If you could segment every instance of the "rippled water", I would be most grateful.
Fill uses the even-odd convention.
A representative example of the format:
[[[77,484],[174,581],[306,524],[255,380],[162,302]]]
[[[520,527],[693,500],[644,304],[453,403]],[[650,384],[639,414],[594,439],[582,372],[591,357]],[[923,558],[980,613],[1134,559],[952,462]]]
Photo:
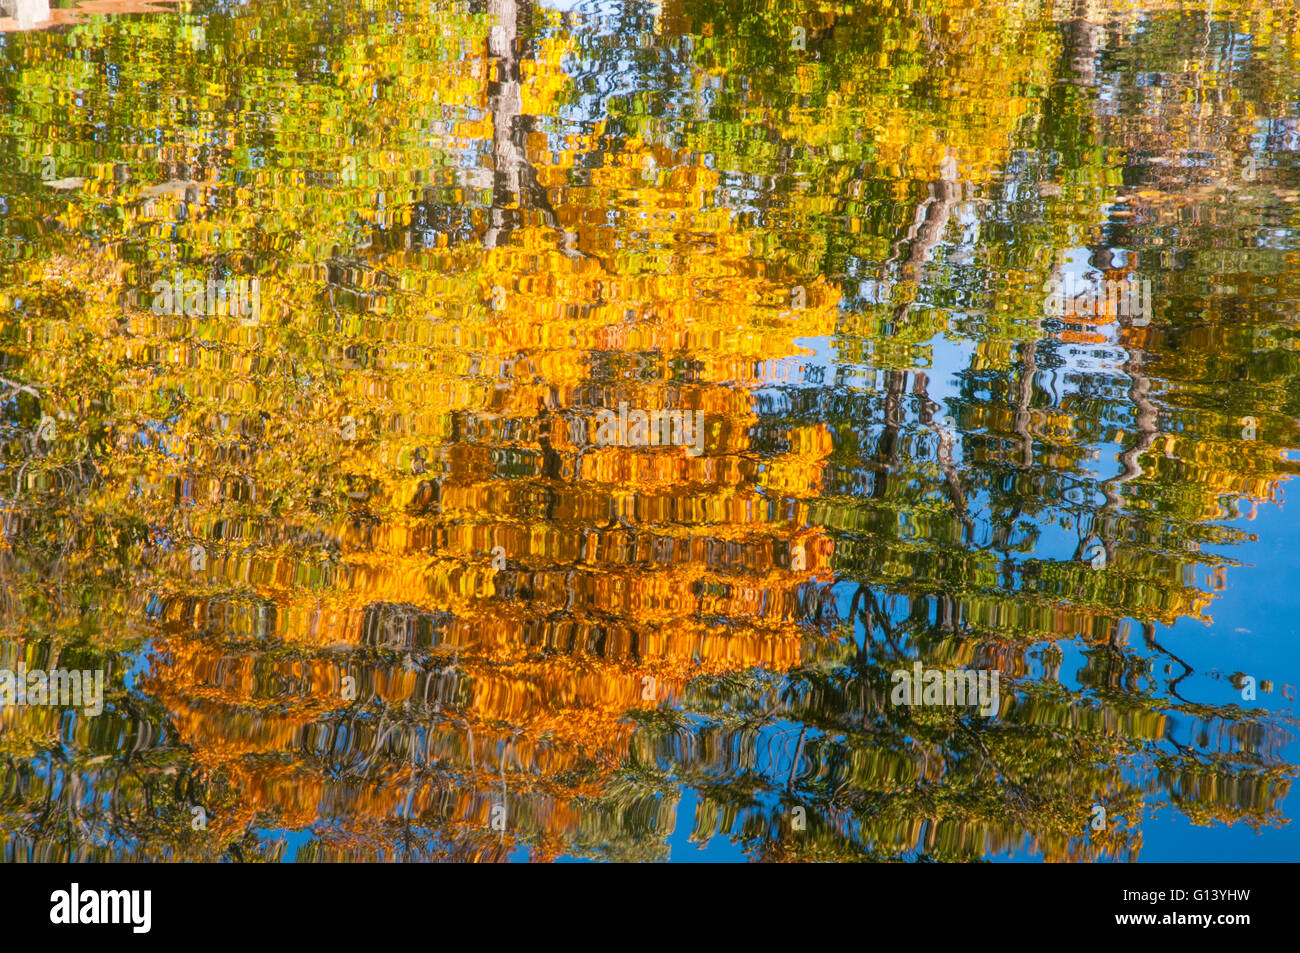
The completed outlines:
[[[103,706],[23,703],[0,707],[0,859],[598,859],[1294,859],[1299,518],[1283,492],[1299,461],[1300,13],[1266,0],[904,0],[900,3],[721,0],[556,3],[94,0],[44,13],[20,0],[0,32],[0,669],[102,671]],[[899,678],[917,667],[998,676],[989,706],[899,703]]]

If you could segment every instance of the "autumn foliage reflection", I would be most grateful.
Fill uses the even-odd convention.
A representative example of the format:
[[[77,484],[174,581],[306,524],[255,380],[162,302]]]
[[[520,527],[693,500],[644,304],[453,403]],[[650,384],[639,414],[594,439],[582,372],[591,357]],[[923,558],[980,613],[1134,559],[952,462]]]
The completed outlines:
[[[96,720],[48,709],[0,712],[4,859],[554,859],[666,859],[673,829],[732,838],[756,859],[977,859],[1025,850],[1049,860],[1137,859],[1144,815],[1170,804],[1197,823],[1283,824],[1290,724],[1265,709],[1186,698],[1159,626],[1208,616],[1238,542],[1225,500],[1271,501],[1295,469],[1297,352],[1294,255],[1251,245],[1223,296],[1210,233],[1167,256],[1161,224],[1206,207],[1234,228],[1291,200],[1279,180],[1220,210],[1221,179],[1190,200],[1154,169],[1180,145],[1145,136],[1141,109],[1107,111],[1088,66],[1108,41],[1126,69],[1181,71],[1202,51],[1163,10],[1142,21],[1108,5],[926,0],[903,4],[626,3],[607,24],[515,0],[467,4],[308,3],[202,10],[203,32],[165,13],[92,19],[6,45],[5,279],[0,294],[1,659],[95,661],[110,672],[109,712]],[[914,661],[1001,672],[1004,698],[997,716],[889,705],[889,671]],[[188,279],[257,278],[262,300],[256,322],[152,309],[145,288],[179,271]],[[1105,280],[1150,280],[1157,315],[1045,313],[1042,289],[1069,268]],[[699,414],[701,447],[612,445],[596,440],[597,413],[622,406]],[[1254,63],[1295,66],[1295,25],[1243,2],[1240,15],[1265,24]],[[1240,90],[1262,110],[1296,95],[1276,71]],[[1204,115],[1172,98],[1149,105],[1173,131]],[[87,125],[55,123],[73,88],[84,90]],[[1235,170],[1242,136],[1197,143]],[[961,352],[950,387],[935,368],[938,340]],[[139,91],[166,52],[168,97]],[[1067,644],[1084,660],[1063,673]]]

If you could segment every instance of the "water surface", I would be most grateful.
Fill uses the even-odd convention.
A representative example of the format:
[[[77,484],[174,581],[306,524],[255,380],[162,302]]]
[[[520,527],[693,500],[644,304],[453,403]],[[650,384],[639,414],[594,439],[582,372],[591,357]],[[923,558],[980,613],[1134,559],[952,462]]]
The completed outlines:
[[[1300,461],[1300,14],[1265,0],[1028,0],[537,2],[95,0],[0,24],[0,668],[103,670],[103,712],[63,704],[0,708],[0,859],[21,860],[1294,860],[1300,516],[1284,495]],[[894,674],[915,666],[998,674],[997,709],[896,704]],[[661,444],[637,441],[636,411],[671,415]]]

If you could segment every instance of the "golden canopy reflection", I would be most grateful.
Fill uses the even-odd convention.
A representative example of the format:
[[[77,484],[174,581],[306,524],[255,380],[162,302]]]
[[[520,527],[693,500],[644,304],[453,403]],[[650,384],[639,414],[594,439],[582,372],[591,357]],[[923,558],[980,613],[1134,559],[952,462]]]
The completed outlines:
[[[1164,647],[1159,626],[1209,617],[1240,542],[1233,501],[1277,501],[1297,438],[1294,252],[1243,242],[1228,270],[1218,241],[1266,215],[1295,227],[1286,176],[1239,177],[1252,116],[1295,99],[1296,24],[1262,2],[1139,13],[1126,4],[921,0],[907,4],[627,3],[613,19],[515,1],[312,3],[102,17],[24,35],[4,48],[9,123],[0,356],[3,419],[2,663],[102,665],[112,686],[105,716],[27,707],[2,710],[4,859],[666,859],[673,833],[730,838],[756,859],[971,859],[1025,852],[1050,860],[1137,859],[1145,816],[1168,804],[1196,823],[1284,824],[1290,722],[1268,708],[1183,697],[1190,665]],[[1004,689],[997,716],[891,705],[889,673],[913,663],[999,671]],[[1099,280],[1150,280],[1159,306],[1150,320],[1112,309],[1048,316],[1042,290],[1084,260]],[[1111,110],[1094,66],[1103,53],[1178,83],[1237,82],[1254,112],[1189,94]],[[700,415],[701,446],[601,444],[596,415],[619,407]],[[246,319],[153,306],[155,285],[256,277],[260,307]],[[1216,58],[1186,21],[1249,26],[1263,78]],[[1196,192],[1165,172],[1193,152],[1206,173]],[[1207,222],[1171,251],[1171,227]],[[1085,659],[1078,673],[1061,671],[1070,646]]]

